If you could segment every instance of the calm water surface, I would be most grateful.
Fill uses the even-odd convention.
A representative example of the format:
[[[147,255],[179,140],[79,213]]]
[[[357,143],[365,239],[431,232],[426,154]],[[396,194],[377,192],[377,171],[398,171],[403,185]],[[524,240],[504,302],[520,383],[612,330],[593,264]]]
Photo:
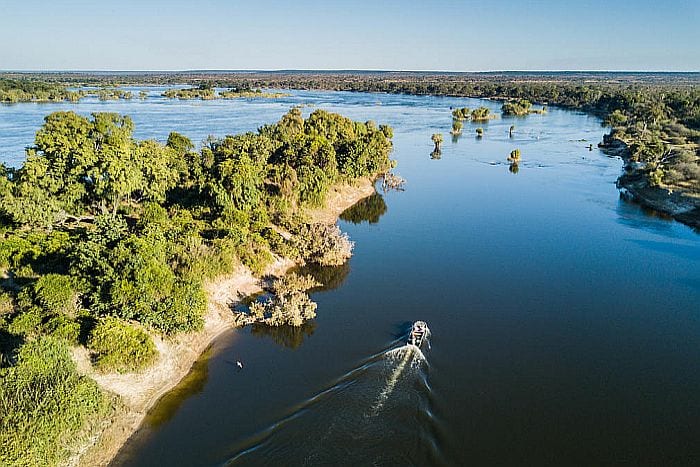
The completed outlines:
[[[293,104],[341,112],[349,117],[393,125],[398,172],[408,180],[405,191],[376,196],[339,222],[356,243],[355,255],[347,266],[313,271],[327,286],[312,295],[319,305],[317,319],[298,330],[255,328],[228,332],[217,340],[179,387],[160,401],[114,463],[126,466],[311,465],[624,464],[700,464],[700,236],[683,225],[656,216],[620,199],[614,184],[622,163],[586,146],[598,143],[604,130],[596,118],[553,108],[548,114],[465,125],[464,134],[456,143],[450,140],[450,106],[499,108],[499,104],[467,99],[322,92],[294,92],[292,97],[271,101],[171,101],[156,97],[162,89],[149,87],[152,97],[144,101],[42,105],[26,104],[0,107],[0,155],[4,161],[17,165],[46,113],[60,109],[125,112],[135,120],[137,137],[164,140],[173,129],[194,139],[254,130],[262,124],[275,121]],[[402,348],[405,332],[416,319],[426,320],[433,334],[422,356]],[[431,133],[442,132],[446,139],[440,159],[431,159]],[[521,148],[523,160],[514,174],[505,159],[512,149]],[[473,137],[477,125],[486,129],[482,140]],[[517,126],[513,139],[508,138],[508,126]]]

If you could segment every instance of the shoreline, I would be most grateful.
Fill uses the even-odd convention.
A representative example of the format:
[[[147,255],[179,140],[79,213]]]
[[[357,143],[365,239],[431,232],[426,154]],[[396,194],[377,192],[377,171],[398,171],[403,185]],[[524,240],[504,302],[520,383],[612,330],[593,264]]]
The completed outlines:
[[[700,230],[700,196],[689,195],[682,191],[671,187],[667,188],[662,186],[651,186],[646,177],[637,170],[628,171],[632,164],[628,144],[623,140],[616,138],[604,139],[605,144],[599,146],[604,153],[611,156],[620,157],[623,162],[623,168],[626,172],[619,176],[616,182],[617,188],[621,190],[622,195],[644,207],[656,211],[696,230]]]
[[[98,374],[91,365],[87,348],[73,348],[73,356],[80,372],[94,379],[102,390],[116,397],[118,404],[109,419],[101,421],[86,442],[79,446],[66,464],[72,466],[106,466],[111,462],[133,434],[139,429],[148,412],[160,398],[179,384],[200,357],[224,331],[247,325],[244,319],[232,312],[231,307],[240,302],[242,298],[262,291],[260,280],[247,268],[240,266],[234,271],[204,284],[208,302],[202,330],[174,337],[152,336],[160,355],[158,361],[150,367],[138,373],[118,374],[114,373]],[[344,210],[376,192],[374,179],[363,178],[356,181],[354,185],[336,185],[330,189],[323,207],[306,211],[313,222],[333,224]],[[264,275],[282,275],[297,264],[289,259],[278,257],[266,270]]]

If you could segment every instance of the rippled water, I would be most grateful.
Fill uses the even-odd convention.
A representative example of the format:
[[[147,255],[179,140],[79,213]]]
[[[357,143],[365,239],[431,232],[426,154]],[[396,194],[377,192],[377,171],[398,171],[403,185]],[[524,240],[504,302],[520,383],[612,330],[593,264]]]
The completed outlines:
[[[465,125],[463,137],[450,140],[450,106],[500,106],[496,103],[466,99],[324,92],[294,92],[292,97],[271,101],[170,101],[156,97],[161,91],[153,87],[147,101],[67,104],[24,104],[0,107],[0,152],[3,160],[17,164],[46,112],[59,109],[126,112],[134,118],[137,137],[164,140],[173,129],[200,141],[207,136],[248,131],[278,119],[291,105],[302,104],[337,111],[356,119],[390,123],[395,129],[395,158],[399,161],[398,172],[408,180],[406,191],[378,195],[344,216],[340,223],[356,243],[356,252],[349,265],[312,271],[328,286],[312,295],[319,305],[318,318],[300,329],[253,328],[225,333],[177,390],[163,399],[118,457],[116,465],[389,465],[699,463],[700,448],[700,237],[688,228],[621,200],[614,185],[622,163],[586,146],[598,143],[604,131],[597,119],[578,113],[551,108],[548,114]],[[412,320],[426,320],[433,333],[423,359],[401,347]],[[446,136],[441,158],[432,160],[430,134],[440,131]],[[521,148],[523,160],[515,174],[505,159],[512,149]],[[483,139],[473,137],[477,125],[486,129]],[[517,127],[513,139],[507,135],[510,125]]]

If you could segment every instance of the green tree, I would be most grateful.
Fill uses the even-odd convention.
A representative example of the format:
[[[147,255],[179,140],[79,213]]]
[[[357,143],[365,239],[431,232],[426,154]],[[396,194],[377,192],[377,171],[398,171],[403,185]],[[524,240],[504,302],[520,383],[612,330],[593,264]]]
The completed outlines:
[[[471,119],[475,122],[480,122],[487,121],[491,118],[490,109],[482,106],[478,108],[471,111]]]
[[[90,171],[89,175],[94,184],[94,192],[103,209],[108,205],[111,207],[112,214],[115,215],[120,203],[136,191],[145,189],[145,180],[139,163],[136,144],[132,138],[133,124],[130,118],[112,113],[94,113],[94,130],[93,139],[97,154],[97,161]]]
[[[443,141],[443,137],[441,133],[436,133],[431,136],[431,139],[435,146],[434,150],[438,153],[441,149],[441,145]]]

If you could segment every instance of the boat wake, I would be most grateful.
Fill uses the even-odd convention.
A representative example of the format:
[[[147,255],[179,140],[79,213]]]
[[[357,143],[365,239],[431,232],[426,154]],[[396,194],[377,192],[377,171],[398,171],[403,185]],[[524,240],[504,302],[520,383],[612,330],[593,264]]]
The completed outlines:
[[[416,345],[404,344],[411,336],[407,335],[391,343],[388,347],[363,361],[328,387],[296,407],[285,417],[243,443],[232,446],[234,454],[222,465],[443,465],[437,439],[439,424],[430,409],[430,388],[427,381],[429,366],[424,352]],[[427,335],[421,346],[429,350]]]
[[[390,350],[385,353],[388,362],[398,362],[389,376],[375,403],[372,407],[370,412],[371,416],[376,416],[389,398],[407,366],[411,370],[415,371],[420,369],[427,361],[419,346],[426,342],[429,348],[429,330],[424,322],[416,322],[422,324],[425,328],[421,330],[420,341],[416,341],[415,335],[416,325],[415,323],[408,337],[409,343],[401,347]]]

